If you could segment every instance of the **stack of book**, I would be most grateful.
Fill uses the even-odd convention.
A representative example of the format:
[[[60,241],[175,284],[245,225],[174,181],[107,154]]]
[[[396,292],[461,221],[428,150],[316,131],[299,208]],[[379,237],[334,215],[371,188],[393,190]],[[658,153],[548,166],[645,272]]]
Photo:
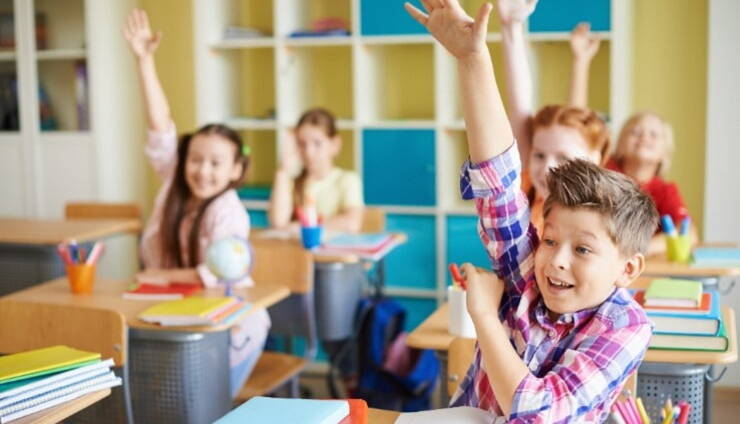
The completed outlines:
[[[398,244],[398,240],[391,233],[375,233],[373,234],[360,234],[356,235],[348,234],[344,234],[338,235],[330,239],[320,247],[314,251],[314,255],[335,255],[354,254],[364,259],[372,260],[376,260],[382,257]]]
[[[162,284],[140,283],[134,287],[124,292],[122,296],[127,299],[146,300],[174,300],[183,298],[200,292],[202,289],[200,284],[171,282],[167,284]]]
[[[233,297],[205,297],[195,296],[157,304],[147,309],[139,315],[139,319],[146,322],[167,326],[194,326],[227,325],[231,323],[239,316],[251,308],[251,304],[243,300]]]
[[[704,292],[700,281],[672,279],[655,279],[646,290],[634,290],[634,299],[643,306],[649,318],[655,325],[649,348],[653,349],[725,351],[728,346],[727,334],[719,303],[719,293],[710,291]]]
[[[367,403],[361,399],[329,400],[273,398],[263,397],[254,397],[215,422],[215,424],[232,424],[249,422],[260,423],[290,423],[299,422],[309,424],[366,424],[368,412]]]
[[[121,379],[115,376],[109,368],[114,364],[111,359],[102,361],[98,353],[87,352],[60,345],[0,357],[0,423],[5,423],[72,400],[92,392],[121,385]]]

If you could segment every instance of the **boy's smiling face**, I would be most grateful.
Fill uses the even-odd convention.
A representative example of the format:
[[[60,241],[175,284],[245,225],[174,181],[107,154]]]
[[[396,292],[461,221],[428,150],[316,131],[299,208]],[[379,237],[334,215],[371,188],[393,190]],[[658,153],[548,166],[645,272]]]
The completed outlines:
[[[600,213],[584,208],[568,208],[555,204],[545,219],[545,224],[540,244],[535,255],[535,274],[538,287],[549,310],[557,316],[597,306],[603,302],[612,292],[615,287],[625,287],[638,276],[644,266],[644,257],[639,253],[627,258],[621,251],[609,235],[604,217]]]

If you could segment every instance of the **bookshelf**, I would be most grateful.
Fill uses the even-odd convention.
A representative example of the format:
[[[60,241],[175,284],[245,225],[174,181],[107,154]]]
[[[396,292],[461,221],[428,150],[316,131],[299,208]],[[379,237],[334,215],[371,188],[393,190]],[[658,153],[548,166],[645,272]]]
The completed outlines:
[[[193,18],[197,124],[223,120],[240,129],[255,152],[250,184],[241,193],[254,225],[266,225],[266,201],[280,149],[303,109],[322,105],[337,114],[344,144],[339,165],[357,171],[363,180],[366,203],[386,208],[389,230],[408,233],[410,240],[387,259],[387,292],[409,307],[408,327],[412,328],[444,299],[448,261],[471,261],[485,266],[488,260],[477,237],[473,204],[460,200],[458,184],[459,166],[468,155],[454,59],[407,15],[400,0],[193,0]],[[588,20],[604,41],[593,65],[589,102],[617,126],[627,117],[631,82],[629,61],[631,2],[622,0],[551,0],[541,3],[527,26],[537,105],[566,101],[571,62],[568,33],[577,22]],[[291,38],[290,32],[309,29],[312,21],[329,15],[347,20],[351,35]],[[488,42],[494,63],[502,63],[502,48],[497,19],[490,20]],[[226,27],[246,27],[259,30],[259,36],[225,39]],[[463,7],[472,15],[485,0],[462,0]],[[499,83],[503,88],[503,70],[497,65]]]
[[[112,5],[90,0],[1,0],[0,5],[0,170],[0,215],[48,218],[62,218],[64,203],[73,200],[143,201],[144,166],[141,159],[141,141],[144,135],[135,74],[121,69],[134,69],[120,30],[124,18],[137,2],[125,0]]]

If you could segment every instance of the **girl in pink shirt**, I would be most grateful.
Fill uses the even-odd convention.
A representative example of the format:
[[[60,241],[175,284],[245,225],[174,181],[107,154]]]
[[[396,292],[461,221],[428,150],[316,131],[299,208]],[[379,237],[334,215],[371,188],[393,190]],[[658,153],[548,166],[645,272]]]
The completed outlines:
[[[136,277],[140,280],[167,282],[171,281],[192,282],[209,287],[217,286],[218,280],[204,264],[206,248],[213,242],[222,238],[234,236],[247,240],[249,233],[249,218],[234,189],[240,185],[249,163],[240,135],[222,124],[208,124],[191,134],[184,134],[178,142],[168,103],[157,75],[153,55],[161,39],[161,33],[152,34],[146,13],[135,9],[129,16],[123,32],[135,56],[147,112],[149,135],[145,151],[154,169],[163,181],[150,218],[143,233],[140,254],[145,270]],[[263,309],[250,315],[232,329],[230,355],[232,395],[236,394],[248,377],[263,348],[270,322],[267,312]],[[240,285],[251,285],[251,280],[245,279]]]

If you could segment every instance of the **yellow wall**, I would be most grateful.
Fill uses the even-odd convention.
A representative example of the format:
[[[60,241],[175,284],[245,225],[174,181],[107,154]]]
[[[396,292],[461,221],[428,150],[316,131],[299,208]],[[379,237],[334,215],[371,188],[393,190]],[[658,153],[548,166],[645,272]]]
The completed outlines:
[[[704,194],[707,62],[707,34],[708,6],[706,0],[651,0],[635,2],[634,67],[634,83],[633,106],[635,110],[649,109],[657,112],[673,125],[676,147],[669,178],[677,182],[697,225],[702,225]]]
[[[678,182],[696,223],[701,225],[703,217],[703,197],[704,177],[706,88],[707,0],[660,0],[638,1],[634,2],[634,63],[633,100],[634,110],[650,109],[659,113],[673,124],[677,149],[669,177]],[[149,13],[154,27],[164,31],[164,38],[157,54],[157,63],[165,90],[169,98],[175,122],[180,130],[189,130],[195,126],[193,61],[192,48],[192,11],[190,2],[179,0],[141,0],[142,7]],[[600,83],[598,78],[592,77],[592,90],[605,86],[607,79]],[[604,99],[594,96],[595,104],[605,103]],[[607,66],[596,64],[594,71]],[[157,186],[152,183],[152,196]]]

